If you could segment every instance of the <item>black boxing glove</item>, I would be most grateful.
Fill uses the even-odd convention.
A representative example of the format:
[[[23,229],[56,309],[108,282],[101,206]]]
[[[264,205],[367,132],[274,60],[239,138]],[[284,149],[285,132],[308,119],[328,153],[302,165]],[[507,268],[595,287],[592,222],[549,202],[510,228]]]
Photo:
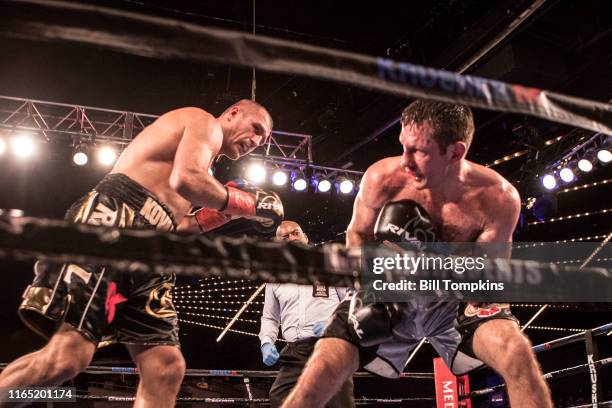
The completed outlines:
[[[284,217],[284,210],[282,202],[277,194],[273,192],[267,192],[242,180],[235,180],[225,185],[228,193],[228,198],[225,208],[220,211],[226,215],[239,216],[250,220],[255,221],[254,227],[260,232],[267,233],[275,231],[282,221]]]
[[[422,243],[435,242],[439,241],[439,234],[436,227],[425,209],[413,200],[406,199],[387,203],[381,210],[377,219],[374,230],[375,238],[380,241],[399,242],[411,242]]]
[[[358,292],[352,296],[348,316],[348,321],[352,326],[359,340],[359,344],[364,347],[369,347],[377,345],[391,339],[393,336],[392,328],[400,320],[402,307],[397,303],[387,303],[379,302],[367,304],[363,300],[364,292]]]

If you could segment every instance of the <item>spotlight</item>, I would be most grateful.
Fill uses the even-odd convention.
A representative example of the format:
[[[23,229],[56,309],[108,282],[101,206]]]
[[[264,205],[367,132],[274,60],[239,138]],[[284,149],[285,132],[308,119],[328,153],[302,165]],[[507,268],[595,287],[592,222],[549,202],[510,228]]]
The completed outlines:
[[[286,184],[288,179],[287,175],[284,171],[278,170],[273,174],[273,176],[272,180],[274,184],[278,186],[282,186]]]
[[[593,165],[591,161],[585,158],[583,158],[579,160],[577,165],[578,167],[581,171],[586,173],[591,171],[593,169]]]
[[[612,154],[609,150],[605,148],[600,148],[602,149],[598,150],[597,155],[598,160],[602,162],[603,163],[609,163],[612,159]]]
[[[559,175],[562,181],[566,183],[569,183],[575,180],[575,176],[574,173],[570,167],[568,166],[569,167],[565,167],[560,170]]]
[[[6,150],[6,141],[5,143],[4,139],[0,139],[0,155],[2,155]]]
[[[100,163],[107,166],[112,165],[115,161],[117,157],[117,155],[116,150],[109,146],[104,146],[99,150],[98,154],[98,158]]]
[[[257,184],[262,182],[265,180],[267,172],[264,166],[258,163],[252,163],[247,170],[247,178],[252,182]]]
[[[329,180],[325,179],[319,182],[317,188],[319,192],[324,192],[322,193],[329,192],[331,188],[331,183]]]
[[[605,164],[609,163],[612,159],[612,152],[611,154],[612,146],[612,136],[608,136],[603,139],[601,144],[597,152],[597,157],[599,161]]]
[[[307,190],[308,184],[307,180],[302,172],[292,172],[291,178],[292,182],[292,190],[302,192]]]
[[[355,185],[353,181],[346,178],[340,178],[337,183],[338,187],[338,191],[343,194],[351,194],[354,190]]]
[[[546,174],[546,175],[542,177],[542,183],[544,187],[548,190],[552,190],[556,188],[557,186],[557,182],[555,176],[551,174]]]
[[[16,137],[12,140],[11,146],[14,154],[20,158],[26,158],[31,156],[34,154],[36,147],[34,142],[30,136],[23,135]]]
[[[329,179],[327,179],[323,173],[317,173],[311,177],[311,183],[317,193],[327,193],[331,190],[332,184]]]
[[[87,149],[87,145],[84,143],[79,143],[74,149],[72,158],[75,165],[80,166],[87,164],[88,160]]]

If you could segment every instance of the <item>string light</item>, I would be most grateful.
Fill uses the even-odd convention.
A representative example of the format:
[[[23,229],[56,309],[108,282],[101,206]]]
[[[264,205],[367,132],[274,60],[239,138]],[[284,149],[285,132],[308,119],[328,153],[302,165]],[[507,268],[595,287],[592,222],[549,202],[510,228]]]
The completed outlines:
[[[604,185],[609,183],[612,182],[612,179],[608,179],[606,180],[600,181],[581,185],[564,189],[557,192],[557,194],[570,192],[589,188],[601,185]]]
[[[580,237],[550,242],[543,242],[533,243],[522,245],[517,245],[513,247],[516,249],[527,248],[541,246],[549,245],[552,243],[565,243],[574,242],[589,241],[593,241],[605,238],[608,235],[603,234],[601,235],[590,236],[584,237]]]
[[[205,323],[198,322],[185,319],[178,319],[179,321],[180,322],[192,324],[206,327],[221,330],[225,329],[225,327],[222,327]],[[228,331],[236,333],[241,334],[257,337],[258,337],[258,333],[254,333],[233,329],[229,328]]]
[[[206,304],[210,304],[208,303],[217,304],[238,304],[242,305],[246,302],[239,301],[223,300],[216,301],[212,300],[205,300],[207,301],[202,301],[197,303]],[[265,302],[253,301],[249,304],[262,305]],[[176,304],[182,304],[182,300],[177,300],[179,301],[175,301]]]
[[[551,331],[561,331],[578,332],[582,332],[586,331],[584,329],[570,328],[551,327],[545,326],[535,326],[531,325],[526,329],[531,329]]]
[[[603,210],[574,214],[566,216],[556,217],[543,221],[534,221],[527,224],[532,225],[540,224],[549,223],[566,220],[571,219],[575,219],[593,215],[603,214],[612,211],[612,209],[603,209]]]
[[[182,305],[181,307],[213,311],[218,312],[235,313],[239,311],[239,309],[228,309],[224,308],[206,307],[188,306]],[[263,313],[259,310],[253,310],[248,309],[243,312],[246,313],[255,313],[260,314]]]
[[[184,314],[193,316],[197,316],[207,318],[217,319],[224,320],[232,320],[232,316],[221,316],[205,314],[195,313],[191,312],[181,311],[180,314],[182,315]],[[257,324],[261,321],[250,319],[239,318],[235,320],[248,323],[253,323]]]
[[[508,161],[522,156],[528,153],[530,151],[526,150],[522,150],[508,155],[494,161],[494,162],[484,165],[487,167],[492,167]],[[561,140],[565,135],[562,135],[555,138],[546,141],[544,145],[549,146]]]
[[[574,259],[576,260],[571,260],[559,261],[553,262],[556,264],[566,264],[581,263],[585,261],[582,259]],[[606,262],[610,260],[612,260],[612,258],[596,258],[598,259],[594,259],[590,262]]]
[[[512,302],[511,307],[516,307],[535,308],[539,308],[543,305],[541,304],[521,303],[513,303]],[[575,309],[578,307],[567,305],[556,305],[551,304],[547,306],[550,308],[567,309]]]
[[[508,155],[496,160],[491,163],[484,165],[487,167],[492,167],[511,160],[522,156],[528,153],[528,150],[521,150],[523,151],[518,151],[512,154]]]

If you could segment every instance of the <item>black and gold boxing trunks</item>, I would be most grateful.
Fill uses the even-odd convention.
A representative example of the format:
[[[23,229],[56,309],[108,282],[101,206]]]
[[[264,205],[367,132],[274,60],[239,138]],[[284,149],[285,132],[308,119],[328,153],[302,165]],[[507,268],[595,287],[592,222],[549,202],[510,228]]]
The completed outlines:
[[[38,261],[35,265],[35,277],[33,283],[25,291],[19,313],[24,323],[41,335],[49,337],[63,320],[97,345],[103,338],[127,344],[151,345],[164,344],[178,345],[178,331],[177,316],[172,300],[172,291],[175,280],[175,275],[154,273],[133,275],[108,267],[97,265],[58,264]],[[72,205],[64,218],[72,222],[111,227],[156,229],[162,231],[174,231],[176,226],[172,213],[153,193],[123,174],[114,173],[108,175],[89,193]]]

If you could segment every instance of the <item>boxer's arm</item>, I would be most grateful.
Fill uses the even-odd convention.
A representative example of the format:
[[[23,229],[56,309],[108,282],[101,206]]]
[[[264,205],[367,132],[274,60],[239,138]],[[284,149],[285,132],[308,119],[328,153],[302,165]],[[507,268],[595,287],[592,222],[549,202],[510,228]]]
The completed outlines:
[[[187,214],[181,221],[177,227],[177,231],[181,232],[196,233],[201,233],[200,228],[193,214]]]
[[[346,232],[346,243],[347,247],[357,247],[363,245],[363,242],[374,240],[374,227],[379,213],[384,204],[383,192],[381,187],[383,182],[383,177],[380,171],[377,169],[375,164],[366,171],[362,179],[359,192],[355,199],[352,218]]]
[[[183,114],[176,121],[176,126],[180,126],[182,130],[182,135],[174,157],[173,167],[170,179],[170,185],[174,190],[188,201],[198,206],[217,209],[223,208],[227,202],[228,194],[226,188],[212,176],[208,172],[213,159],[220,149],[223,137],[221,129],[213,116],[202,110],[194,108]]]
[[[487,219],[482,231],[475,241],[478,243],[491,243],[508,244],[487,246],[487,256],[492,257],[509,258],[511,254],[511,250],[512,236],[519,217],[521,208],[520,197],[515,188],[504,180],[505,184],[501,191],[497,191],[489,195],[488,205],[486,209]]]
[[[265,290],[265,297],[261,320],[261,324],[259,336],[261,344],[268,343],[275,344],[278,334],[280,323],[280,305],[274,291],[273,284],[267,283]]]

